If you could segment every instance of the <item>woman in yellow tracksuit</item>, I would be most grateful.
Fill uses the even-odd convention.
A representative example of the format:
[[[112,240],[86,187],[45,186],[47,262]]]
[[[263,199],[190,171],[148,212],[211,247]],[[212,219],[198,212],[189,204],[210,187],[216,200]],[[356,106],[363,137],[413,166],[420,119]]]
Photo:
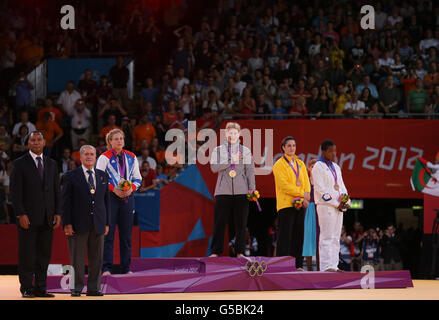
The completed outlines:
[[[277,247],[277,256],[293,256],[296,260],[296,267],[299,271],[303,271],[303,256],[302,256],[304,233],[304,220],[306,207],[309,205],[311,188],[306,166],[295,154],[296,150],[296,142],[293,137],[289,136],[282,140],[281,148],[283,155],[276,162],[273,166],[273,172],[275,180],[277,208],[279,228]],[[297,199],[303,200],[303,207],[299,209],[293,208],[293,201]]]

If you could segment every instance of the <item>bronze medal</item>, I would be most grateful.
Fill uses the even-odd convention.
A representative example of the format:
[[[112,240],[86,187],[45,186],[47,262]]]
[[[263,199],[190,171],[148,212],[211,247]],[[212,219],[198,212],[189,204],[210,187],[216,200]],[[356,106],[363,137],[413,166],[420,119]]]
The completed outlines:
[[[231,170],[229,173],[229,176],[233,179],[235,176],[236,178],[236,171],[235,170]]]
[[[339,186],[340,185],[336,184],[335,183],[334,188],[337,192],[339,190]]]
[[[95,189],[91,189],[90,192],[91,194],[95,194]]]

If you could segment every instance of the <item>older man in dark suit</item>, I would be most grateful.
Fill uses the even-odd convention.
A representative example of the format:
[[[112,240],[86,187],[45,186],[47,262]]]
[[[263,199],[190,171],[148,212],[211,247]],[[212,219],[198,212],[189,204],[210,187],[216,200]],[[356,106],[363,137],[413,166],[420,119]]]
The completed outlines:
[[[101,282],[101,270],[103,257],[104,237],[109,231],[110,206],[108,186],[108,173],[94,168],[96,161],[96,151],[94,147],[89,145],[83,145],[80,150],[80,158],[82,165],[78,168],[64,174],[62,188],[62,219],[65,233],[68,237],[71,263],[74,269],[75,286],[71,293],[72,297],[79,297],[84,287],[84,279],[86,254],[88,250],[88,267],[87,296],[104,296],[100,290]]]
[[[47,271],[51,255],[53,234],[53,230],[59,226],[61,221],[60,210],[60,200],[59,177],[56,162],[48,157],[42,155],[45,144],[45,140],[42,133],[34,130],[29,136],[28,142],[29,152],[14,161],[10,179],[10,191],[12,203],[19,222],[18,227],[18,271],[21,291],[23,298],[43,297],[48,298],[55,296],[46,292]]]

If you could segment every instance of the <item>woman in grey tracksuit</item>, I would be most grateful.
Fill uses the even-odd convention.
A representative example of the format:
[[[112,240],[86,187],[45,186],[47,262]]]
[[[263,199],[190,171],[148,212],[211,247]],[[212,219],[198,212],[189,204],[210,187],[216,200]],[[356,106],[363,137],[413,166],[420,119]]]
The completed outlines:
[[[240,127],[237,123],[229,122],[226,127],[226,132],[227,142],[215,148],[213,151],[210,162],[212,171],[218,175],[215,191],[214,231],[211,246],[211,257],[215,257],[223,252],[224,238],[225,228],[231,214],[234,220],[236,238],[235,249],[238,256],[243,255],[244,251],[248,212],[248,206],[247,193],[251,190],[255,190],[254,160],[250,150],[239,143]]]

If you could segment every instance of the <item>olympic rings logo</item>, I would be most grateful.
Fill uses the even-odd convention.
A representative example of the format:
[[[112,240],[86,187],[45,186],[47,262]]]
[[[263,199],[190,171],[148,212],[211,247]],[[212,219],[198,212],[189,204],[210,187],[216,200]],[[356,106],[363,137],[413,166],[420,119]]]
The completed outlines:
[[[245,265],[245,269],[251,278],[252,277],[258,276],[261,277],[267,269],[268,267],[267,263],[264,260],[260,261],[249,261],[251,260],[247,261]]]

